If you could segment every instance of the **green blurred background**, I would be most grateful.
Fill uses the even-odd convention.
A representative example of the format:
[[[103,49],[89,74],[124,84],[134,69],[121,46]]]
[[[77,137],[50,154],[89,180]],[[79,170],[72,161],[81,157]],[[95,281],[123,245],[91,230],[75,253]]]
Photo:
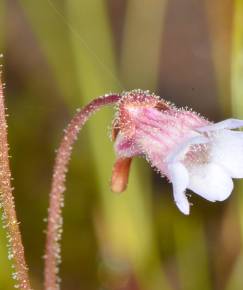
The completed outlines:
[[[231,116],[243,118],[243,0],[237,0],[82,0],[0,0],[0,51],[5,55],[1,60],[6,85],[5,94],[8,111],[10,153],[17,210],[34,290],[42,289],[43,273],[43,262],[48,196],[55,153],[64,128],[76,109],[99,95],[138,88],[151,90],[180,106],[189,106],[212,120],[217,121]],[[242,248],[243,212],[242,183],[238,181],[231,197],[223,203],[210,203],[192,194],[191,200],[194,204],[189,217],[183,216],[177,209],[173,201],[170,185],[155,173],[143,159],[134,161],[127,191],[121,195],[113,194],[109,188],[111,169],[115,158],[111,143],[108,137],[113,113],[112,108],[106,108],[93,117],[81,133],[75,148],[68,176],[65,198],[61,275],[62,279],[62,289],[109,290],[237,290],[243,289],[243,253]],[[11,266],[7,258],[5,233],[1,228],[0,237],[0,290],[14,289],[11,277]]]

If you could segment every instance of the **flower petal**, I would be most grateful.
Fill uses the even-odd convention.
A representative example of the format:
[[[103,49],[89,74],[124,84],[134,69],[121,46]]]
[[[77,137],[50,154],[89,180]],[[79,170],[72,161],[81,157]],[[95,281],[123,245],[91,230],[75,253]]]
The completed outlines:
[[[233,189],[233,184],[232,180],[228,174],[218,165],[213,163],[203,165],[195,166],[189,169],[189,183],[188,188],[195,192],[195,193],[212,202],[217,201],[222,201],[229,197]]]
[[[241,132],[236,132],[228,130],[223,130],[214,135],[213,141],[213,145],[210,153],[212,162],[216,163],[222,166],[229,173],[232,178],[243,178],[243,138]]]
[[[187,170],[184,165],[179,162],[175,163],[172,163],[168,164],[168,176],[172,183],[173,187],[173,193],[175,202],[180,211],[186,215],[188,215],[190,211],[190,206],[187,198],[185,194],[185,191],[188,185],[189,179],[188,173]]]
[[[219,130],[226,129],[234,129],[238,128],[243,127],[243,120],[235,119],[226,119],[226,120],[210,125],[198,128],[197,127],[197,131],[202,132],[206,132]]]
[[[179,160],[183,159],[190,145],[201,144],[205,144],[209,142],[209,139],[204,136],[198,134],[194,136],[190,138],[189,138],[184,142],[183,143],[178,145],[176,149],[167,157],[165,161],[169,163],[172,163]]]

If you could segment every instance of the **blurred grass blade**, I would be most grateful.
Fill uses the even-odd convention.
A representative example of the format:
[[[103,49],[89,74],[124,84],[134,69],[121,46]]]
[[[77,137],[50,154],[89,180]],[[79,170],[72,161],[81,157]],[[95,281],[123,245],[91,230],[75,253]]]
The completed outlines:
[[[36,37],[37,37],[40,47],[45,55],[50,66],[53,72],[54,78],[56,79],[61,95],[71,107],[75,107],[80,104],[80,97],[77,85],[76,75],[74,61],[72,56],[69,38],[70,29],[68,25],[65,21],[65,12],[63,8],[62,1],[48,0],[41,1],[19,0],[29,20]]]
[[[206,12],[208,19],[209,35],[212,54],[211,57],[214,65],[215,77],[217,85],[218,101],[224,116],[230,116],[232,110],[231,109],[230,86],[229,78],[230,72],[231,35],[231,21],[232,1],[222,1],[218,0],[214,1],[206,0]]]
[[[181,289],[190,290],[207,290],[212,289],[211,284],[208,265],[206,244],[205,235],[203,231],[203,227],[201,221],[194,217],[193,220],[189,221],[182,217],[177,220],[174,226],[175,236],[175,240],[177,252],[178,267]]]
[[[235,117],[243,118],[243,1],[239,0],[235,0],[234,3],[233,29],[232,40],[232,53],[231,76],[231,82],[232,102],[233,112]]]
[[[243,119],[243,0],[234,0],[233,19],[232,42],[231,68],[231,96],[232,100],[233,116],[237,118]],[[241,253],[238,258],[231,276],[227,290],[238,289],[242,289],[243,285],[242,277],[241,270],[242,272],[243,262],[242,256],[243,254],[243,250],[241,250]],[[243,183],[241,180],[236,188],[237,202],[241,226],[241,236],[243,239],[243,204],[242,191]]]
[[[228,290],[233,290],[242,289],[243,285],[242,277],[243,261],[243,253],[242,251],[237,260],[237,261],[234,266],[231,276],[229,280],[228,285],[226,285],[225,289]]]
[[[112,90],[120,90],[121,87],[117,76],[113,46],[111,39],[109,24],[105,10],[105,5],[104,1],[85,1],[81,2],[73,0],[69,1],[66,1],[68,11],[67,20],[73,29],[69,31],[70,37],[72,41],[75,63],[80,91],[84,94],[86,102],[98,95],[102,95]]]
[[[164,17],[166,8],[167,0],[129,0],[127,7],[126,16],[123,39],[121,69],[124,82],[129,89],[133,88],[137,88],[154,90],[156,89],[159,76],[160,59],[162,44],[162,39],[165,17]]]
[[[231,91],[233,114],[234,117],[242,119],[243,117],[243,1],[239,0],[235,0],[234,10],[232,40],[232,54],[231,77]],[[237,187],[238,191],[239,204],[239,213],[241,222],[242,234],[243,238],[243,208],[242,189],[243,183],[240,181]]]
[[[5,29],[1,29],[6,27],[6,22],[5,18],[6,20],[5,2],[4,0],[0,0],[0,28],[1,26],[0,33],[0,55],[4,52],[5,40],[4,42],[5,38],[5,33],[6,33]],[[2,63],[2,61],[0,58],[0,62]]]

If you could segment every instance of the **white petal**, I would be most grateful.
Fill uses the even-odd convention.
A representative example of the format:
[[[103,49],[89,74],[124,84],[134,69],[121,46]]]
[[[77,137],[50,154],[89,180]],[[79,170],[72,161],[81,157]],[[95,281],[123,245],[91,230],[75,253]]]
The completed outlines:
[[[220,165],[229,173],[232,178],[243,178],[243,141],[242,132],[236,132],[228,130],[223,130],[215,135],[213,139],[212,149],[210,153],[212,162],[216,163]]]
[[[179,162],[175,163],[172,163],[168,164],[168,170],[169,176],[168,176],[172,183],[173,187],[173,193],[175,202],[180,211],[186,215],[188,215],[190,211],[190,207],[189,203],[185,194],[185,191],[188,185],[189,179],[188,173],[187,170],[184,165],[183,165]]]
[[[226,119],[226,120],[210,125],[199,128],[197,128],[197,131],[202,132],[206,132],[219,130],[224,129],[234,129],[238,128],[243,127],[243,120],[235,119]]]
[[[197,134],[197,135],[187,139],[186,141],[178,146],[166,159],[165,162],[171,163],[179,161],[184,158],[185,155],[190,145],[200,144],[204,144],[209,142],[209,139],[204,136]]]
[[[210,163],[205,165],[195,166],[189,170],[189,184],[188,188],[195,192],[195,193],[212,202],[217,201],[222,201],[229,197],[233,189],[233,184],[232,180],[228,174],[217,164]]]

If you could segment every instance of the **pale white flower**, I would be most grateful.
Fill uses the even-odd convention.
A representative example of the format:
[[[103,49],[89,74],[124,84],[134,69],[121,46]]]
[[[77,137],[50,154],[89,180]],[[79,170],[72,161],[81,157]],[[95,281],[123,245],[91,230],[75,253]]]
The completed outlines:
[[[189,214],[190,210],[190,204],[186,195],[186,189],[189,189],[202,197],[212,202],[225,200],[231,193],[233,189],[233,185],[232,178],[243,178],[243,132],[233,130],[243,126],[243,120],[229,119],[215,124],[208,121],[194,112],[183,109],[179,109],[167,103],[156,96],[139,91],[133,91],[124,95],[119,102],[118,107],[118,114],[114,124],[114,129],[115,149],[118,157],[113,170],[112,185],[112,189],[118,192],[123,191],[126,187],[131,160],[135,156],[140,155],[145,156],[151,165],[171,182],[173,187],[173,194],[177,207],[185,214]]]
[[[189,214],[190,206],[185,193],[186,187],[206,199],[212,202],[217,201],[222,201],[229,197],[233,189],[233,185],[232,178],[243,178],[243,132],[231,130],[243,127],[243,120],[229,119],[224,121],[204,127],[200,127],[195,131],[199,133],[199,136],[190,138],[183,144],[180,144],[167,160],[168,168],[168,176],[173,185],[173,192],[175,201],[179,209],[185,214]]]

